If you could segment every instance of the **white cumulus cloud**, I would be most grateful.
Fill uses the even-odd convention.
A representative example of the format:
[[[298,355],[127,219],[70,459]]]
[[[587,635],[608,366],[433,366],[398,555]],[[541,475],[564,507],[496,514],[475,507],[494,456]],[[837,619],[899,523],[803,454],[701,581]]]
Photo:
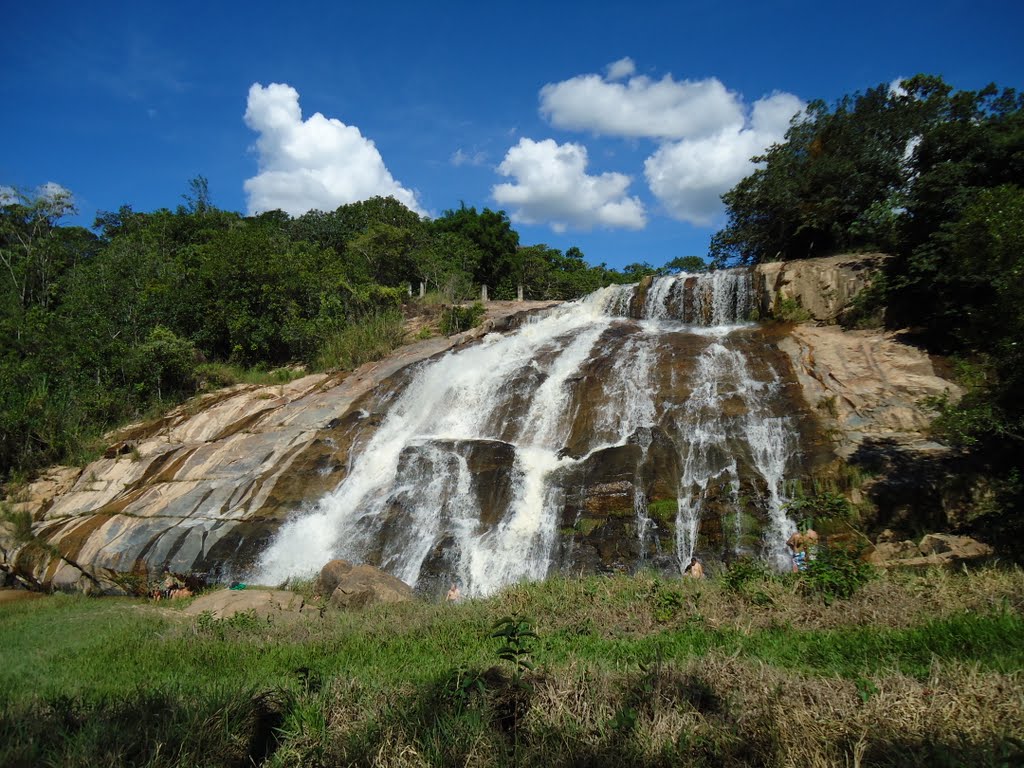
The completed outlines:
[[[701,226],[708,226],[723,209],[720,196],[755,169],[749,158],[764,152],[771,145],[782,140],[792,117],[803,110],[804,104],[798,97],[787,93],[775,93],[754,103],[749,121],[735,125],[727,125],[711,135],[690,137],[663,145],[645,161],[645,176],[652,192],[672,217]]]
[[[629,57],[625,57],[608,65],[607,70],[607,79],[612,81],[622,79],[630,76],[635,73],[635,62]]]
[[[413,192],[404,187],[392,177],[373,141],[363,136],[358,128],[317,113],[303,121],[297,91],[287,84],[272,83],[265,87],[257,82],[250,87],[245,117],[246,125],[260,135],[257,141],[259,173],[244,182],[249,214],[280,208],[294,216],[312,209],[333,210],[340,205],[367,199],[377,195],[394,197],[412,210],[423,213]]]
[[[626,195],[632,179],[624,174],[607,172],[596,176],[585,174],[588,160],[586,147],[573,143],[559,144],[551,139],[540,141],[522,138],[517,145],[510,148],[498,169],[501,175],[514,178],[514,182],[498,184],[492,188],[492,196],[500,204],[512,207],[511,218],[518,223],[531,224],[549,223],[555,232],[564,232],[570,227],[588,229],[596,225],[615,228],[642,229],[646,224],[644,207],[638,198]]]
[[[608,65],[606,78],[596,74],[580,75],[564,81],[543,86],[540,92],[540,112],[556,127],[573,130],[583,130],[606,135],[675,139],[711,135],[727,127],[742,126],[744,117],[742,101],[738,95],[729,91],[717,78],[675,81],[670,74],[659,80],[653,80],[645,76],[631,76],[636,67],[631,59],[625,58]]]

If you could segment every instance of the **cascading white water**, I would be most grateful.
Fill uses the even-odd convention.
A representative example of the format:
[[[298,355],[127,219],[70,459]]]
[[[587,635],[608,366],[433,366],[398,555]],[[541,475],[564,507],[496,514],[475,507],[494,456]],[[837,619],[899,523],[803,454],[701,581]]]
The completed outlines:
[[[553,310],[506,336],[494,335],[423,364],[390,405],[380,427],[359,449],[345,479],[335,491],[284,524],[259,563],[255,577],[266,584],[311,574],[332,557],[376,562],[405,582],[416,585],[426,562],[444,561],[448,573],[469,595],[484,595],[517,580],[543,578],[551,568],[566,491],[557,480],[596,452],[634,440],[645,458],[655,426],[671,432],[680,453],[676,559],[683,565],[694,551],[704,489],[712,479],[724,475],[738,489],[736,450],[743,450],[764,481],[772,528],[764,547],[770,555],[780,554],[787,530],[782,485],[790,452],[786,418],[770,416],[762,399],[773,383],[752,379],[742,352],[727,345],[750,306],[749,276],[744,270],[658,278],[649,285],[641,307],[634,298],[636,286],[614,286]],[[571,456],[566,448],[580,404],[574,400],[573,383],[613,328],[626,339],[618,342],[583,449]],[[662,341],[670,334],[699,334],[703,346],[685,403],[657,391],[653,375]],[[496,519],[485,525],[481,519],[483,490],[473,471],[481,456],[500,456],[507,466],[507,491]],[[632,500],[641,550],[652,525],[643,493],[635,490]],[[723,420],[719,412],[726,398],[739,398],[745,417]],[[622,319],[633,313],[642,321]]]
[[[752,464],[763,479],[767,490],[766,506],[770,521],[770,535],[765,542],[765,552],[782,566],[786,563],[785,542],[793,528],[784,511],[783,483],[785,470],[796,448],[786,417],[771,416],[766,407],[766,395],[779,384],[777,376],[763,382],[753,378],[744,356],[739,350],[727,348],[724,343],[730,332],[728,327],[718,326],[708,329],[713,341],[701,353],[696,366],[691,397],[672,416],[684,455],[679,486],[677,528],[677,554],[681,568],[689,563],[696,547],[696,535],[701,516],[702,499],[711,482],[726,479],[735,497],[740,484],[736,454],[729,444],[741,431]],[[736,408],[744,414],[740,420],[728,417],[729,399],[736,401]],[[737,513],[737,542],[740,534],[740,517]]]

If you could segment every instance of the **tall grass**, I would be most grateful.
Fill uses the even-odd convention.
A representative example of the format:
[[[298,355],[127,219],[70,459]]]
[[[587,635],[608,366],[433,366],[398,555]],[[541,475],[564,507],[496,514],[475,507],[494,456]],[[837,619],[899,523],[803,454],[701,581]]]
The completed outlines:
[[[404,323],[401,313],[396,310],[372,313],[333,332],[322,340],[317,357],[315,367],[319,370],[351,370],[365,363],[380,359],[404,343]]]
[[[300,367],[282,367],[267,369],[258,367],[254,368],[248,368],[234,364],[221,362],[208,362],[200,364],[197,368],[197,376],[203,384],[205,389],[215,389],[239,384],[264,385],[284,384],[306,375],[306,371]]]
[[[0,606],[0,691],[0,765],[483,765],[1002,765],[1022,754],[1014,737],[1024,731],[1024,624],[1020,607],[1024,573],[991,569],[976,573],[883,577],[866,587],[881,620],[866,621],[855,599],[828,604],[803,594],[787,579],[765,579],[761,588],[776,604],[754,601],[714,580],[679,582],[646,576],[561,580],[513,587],[492,598],[452,605],[418,602],[286,622],[242,614],[230,619],[187,618],[173,604],[64,596]],[[504,659],[494,625],[507,615],[526,617],[537,636],[523,653],[534,669]],[[944,609],[919,610],[923,594],[948,598]]]

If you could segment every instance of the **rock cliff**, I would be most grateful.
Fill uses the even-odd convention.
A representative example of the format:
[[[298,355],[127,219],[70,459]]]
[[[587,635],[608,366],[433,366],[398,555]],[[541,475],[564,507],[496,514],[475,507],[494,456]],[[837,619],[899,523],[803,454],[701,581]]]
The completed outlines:
[[[385,403],[408,382],[420,362],[489,333],[515,327],[525,312],[552,305],[493,302],[484,325],[458,337],[429,339],[402,348],[395,355],[346,375],[311,375],[280,386],[240,386],[197,398],[158,420],[119,431],[105,456],[82,468],[53,467],[8,503],[31,520],[31,537],[0,531],[0,569],[36,587],[106,592],[131,591],[164,568],[224,582],[251,565],[287,516],[337,487],[350,469],[350,453],[378,428]],[[756,364],[783,374],[779,401],[793,417],[809,465],[826,463],[830,457],[859,461],[883,448],[900,456],[943,455],[947,450],[926,436],[930,414],[919,403],[925,395],[960,395],[957,386],[939,376],[928,355],[884,331],[845,331],[834,324],[885,258],[872,254],[763,265],[753,270],[754,299],[762,317],[772,316],[787,299],[804,308],[812,321],[797,325],[772,324],[743,337],[764,351]],[[612,354],[583,364],[569,383],[576,405],[564,452],[582,462],[566,474],[567,497],[560,517],[556,561],[587,570],[618,568],[640,561],[671,566],[676,538],[678,454],[659,427],[639,430],[624,443],[588,454],[584,447],[596,428],[603,386],[617,358]],[[731,485],[723,474],[720,488],[707,487],[709,505],[700,525],[701,552],[754,548],[765,513],[754,501],[764,488]],[[498,525],[494,511],[508,505],[514,450],[503,439],[431,446],[467,464],[481,504],[479,526]],[[698,342],[681,336],[653,365],[651,384],[671,390],[674,401],[682,402],[690,395],[685,370],[697,353],[685,345]],[[447,565],[443,539],[423,566],[442,583]],[[399,469],[432,460],[423,447],[413,445],[402,452]],[[742,419],[747,406],[737,396],[721,403],[724,419]],[[638,535],[635,510],[642,499],[652,536]],[[399,526],[406,512],[398,498],[385,517]],[[539,370],[527,365],[520,371],[526,389]],[[608,348],[630,350],[612,335],[604,336]],[[882,471],[874,485],[884,489],[887,475]],[[888,525],[896,514],[882,513]],[[519,407],[511,396],[507,408]]]
[[[234,570],[245,568],[288,513],[336,485],[339,458],[332,449],[334,432],[367,428],[356,405],[384,381],[433,356],[490,333],[514,327],[529,312],[552,306],[551,302],[491,302],[484,323],[466,333],[420,341],[404,347],[391,356],[344,375],[313,374],[275,387],[242,385],[193,399],[156,421],[127,427],[113,436],[107,454],[83,468],[54,467],[7,501],[10,509],[31,519],[31,541],[8,525],[0,530],[0,570],[34,587],[102,592],[130,592],[165,568],[214,580],[227,580]]]

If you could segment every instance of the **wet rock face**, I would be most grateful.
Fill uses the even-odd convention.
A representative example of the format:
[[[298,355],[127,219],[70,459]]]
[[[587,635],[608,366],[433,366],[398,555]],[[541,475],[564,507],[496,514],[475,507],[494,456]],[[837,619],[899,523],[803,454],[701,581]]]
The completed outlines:
[[[767,484],[750,449],[748,429],[759,420],[784,419],[795,441],[786,469],[789,477],[799,477],[823,465],[832,456],[792,376],[789,362],[776,346],[784,331],[777,327],[740,331],[724,341],[686,331],[661,337],[650,361],[650,379],[634,385],[650,394],[650,403],[621,403],[607,389],[607,382],[615,378],[614,368],[638,354],[634,329],[622,324],[609,330],[601,340],[601,352],[590,360],[574,383],[574,415],[565,452],[580,462],[566,469],[558,481],[566,490],[557,559],[558,567],[567,573],[626,570],[647,567],[677,572],[680,568],[679,542],[686,509],[698,508],[694,554],[709,561],[729,559],[739,554],[761,554],[765,534],[772,524]],[[593,446],[616,441],[615,432],[630,421],[629,409],[660,415],[656,428],[637,427],[625,444],[593,450]],[[711,360],[734,364],[730,351],[741,352],[747,369],[720,368],[713,381],[702,379],[698,368]],[[770,390],[766,398],[754,400],[744,390],[753,380]],[[726,348],[709,352],[718,343]]]

